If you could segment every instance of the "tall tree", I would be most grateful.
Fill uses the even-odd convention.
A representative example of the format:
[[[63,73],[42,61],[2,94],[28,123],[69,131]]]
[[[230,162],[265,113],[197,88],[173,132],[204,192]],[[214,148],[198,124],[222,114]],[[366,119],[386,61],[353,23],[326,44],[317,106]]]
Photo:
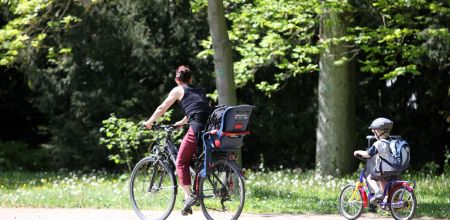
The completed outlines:
[[[225,18],[224,6],[222,0],[208,0],[208,18],[214,53],[214,62],[216,78],[216,83],[218,95],[218,100],[219,104],[235,105],[237,103],[233,69],[233,65],[231,45],[229,40]]]
[[[289,166],[298,165],[309,168],[314,166],[315,139],[314,130],[315,122],[314,117],[316,108],[314,90],[317,74],[310,74],[317,71],[318,52],[316,32],[319,26],[315,8],[319,6],[317,1],[280,0],[275,2],[271,0],[259,0],[248,2],[236,0],[227,1],[227,19],[231,20],[230,37],[237,59],[234,64],[235,78],[236,85],[242,93],[237,94],[239,99],[257,106],[258,110],[253,113],[252,118],[253,124],[251,129],[255,132],[247,138],[248,142],[244,150],[248,152],[244,156],[245,162],[254,164],[256,159],[260,164],[281,164]],[[208,55],[212,52],[208,51],[201,54]]]
[[[222,0],[208,0],[208,19],[214,52],[214,61],[216,80],[216,86],[218,94],[218,100],[219,104],[237,105],[236,92],[234,78],[232,54],[231,46],[226,25],[224,7]],[[242,165],[241,150],[239,150],[237,162],[240,166]]]
[[[336,7],[325,6],[323,16],[322,14],[320,40],[324,46],[319,62],[320,70],[318,90],[318,121],[316,133],[316,172],[320,175],[328,175],[337,176],[352,171],[352,163],[349,163],[352,153],[355,135],[355,102],[354,98],[355,88],[353,69],[351,62],[346,56],[348,56],[348,48],[340,38],[346,35],[346,27],[342,11]]]

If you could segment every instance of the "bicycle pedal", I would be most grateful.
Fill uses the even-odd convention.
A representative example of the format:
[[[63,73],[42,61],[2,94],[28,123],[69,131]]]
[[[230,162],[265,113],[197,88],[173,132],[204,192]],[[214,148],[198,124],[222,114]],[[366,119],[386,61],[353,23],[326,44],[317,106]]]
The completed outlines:
[[[183,210],[182,209],[181,214],[184,216],[186,216],[190,214],[193,214],[193,212],[191,208]]]

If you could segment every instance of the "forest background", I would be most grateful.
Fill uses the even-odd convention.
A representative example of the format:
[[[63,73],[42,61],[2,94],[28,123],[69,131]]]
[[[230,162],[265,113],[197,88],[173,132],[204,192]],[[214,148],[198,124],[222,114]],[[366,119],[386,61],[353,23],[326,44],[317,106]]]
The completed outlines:
[[[449,162],[450,130],[450,2],[435,0],[350,0],[346,1],[290,0],[228,0],[224,2],[228,32],[233,55],[237,102],[254,105],[250,128],[253,133],[246,138],[242,153],[243,168],[290,168],[313,169],[317,167],[317,147],[323,137],[318,134],[319,112],[321,96],[320,80],[326,56],[333,53],[325,46],[330,43],[344,48],[328,69],[338,69],[344,65],[351,76],[342,80],[352,81],[348,84],[338,84],[352,91],[350,102],[342,109],[330,109],[337,112],[345,111],[352,116],[347,121],[352,131],[342,138],[350,140],[351,145],[343,146],[336,142],[334,147],[352,150],[367,148],[368,126],[373,119],[383,116],[395,121],[393,133],[404,137],[411,144],[411,169],[416,170],[430,170],[434,173],[442,173]],[[175,85],[174,80],[175,68],[182,64],[190,66],[194,72],[194,81],[208,92],[212,106],[217,104],[213,54],[205,0],[104,1],[39,0],[23,1],[0,0],[0,170],[81,170],[102,169],[123,171],[127,166],[114,164],[114,155],[121,155],[122,148],[102,144],[104,121],[113,116],[136,123],[147,119]],[[356,171],[357,162],[350,154],[344,157]],[[182,117],[179,109],[175,108],[171,117],[174,122]],[[328,24],[332,37],[323,38]],[[335,93],[336,100],[346,93]],[[340,130],[330,126],[331,133]],[[327,151],[329,155],[339,154],[334,151]]]

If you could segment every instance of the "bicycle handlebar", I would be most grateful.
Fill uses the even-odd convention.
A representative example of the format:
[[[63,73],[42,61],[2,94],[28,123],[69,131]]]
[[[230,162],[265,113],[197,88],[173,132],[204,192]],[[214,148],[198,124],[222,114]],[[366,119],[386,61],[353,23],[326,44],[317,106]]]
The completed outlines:
[[[174,126],[174,124],[165,125],[163,124],[155,124],[157,123],[153,124],[151,129],[148,130],[157,130],[172,131],[181,127],[177,126]],[[148,129],[145,124],[142,124],[142,128],[147,129]]]

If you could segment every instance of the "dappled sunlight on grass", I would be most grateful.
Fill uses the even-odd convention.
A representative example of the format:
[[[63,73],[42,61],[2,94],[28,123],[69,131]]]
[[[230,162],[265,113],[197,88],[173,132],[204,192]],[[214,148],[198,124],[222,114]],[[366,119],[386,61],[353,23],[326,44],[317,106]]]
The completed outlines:
[[[246,210],[252,212],[294,213],[336,213],[338,205],[337,196],[340,191],[340,185],[344,185],[353,181],[347,178],[337,179],[330,177],[323,178],[315,175],[311,172],[298,172],[294,170],[282,170],[284,171],[264,172],[246,172],[247,181],[246,179],[248,201],[247,199]]]
[[[0,173],[0,206],[5,207],[78,207],[101,208],[116,208],[131,209],[128,185],[129,174],[112,174],[102,171],[93,171],[89,173],[73,172],[44,172],[38,173],[16,172]],[[358,173],[341,178],[315,176],[313,171],[305,171],[285,169],[278,171],[245,171],[246,201],[243,213],[279,213],[338,214],[338,199],[340,191],[345,185],[354,183],[358,177]],[[442,175],[438,176],[427,173],[407,173],[403,175],[403,179],[417,181],[416,193],[418,203],[417,216],[426,216],[444,218],[450,218],[449,210],[450,206],[450,175]],[[179,209],[183,194],[179,192],[177,198],[175,209]],[[388,212],[379,212],[379,216],[389,216]]]
[[[71,172],[49,173],[45,172],[41,173],[34,173],[12,172],[0,175],[1,206],[6,207],[66,207],[119,208],[129,206],[128,195],[128,175],[112,175],[105,172],[94,171],[90,173]]]
[[[355,183],[359,176],[359,172],[342,178],[324,177],[317,176],[311,171],[304,172],[293,170],[286,169],[279,171],[270,171],[262,172],[246,171],[247,200],[245,208],[245,212],[268,213],[305,213],[338,214],[338,198],[341,190],[345,185]],[[450,178],[447,174],[438,176],[421,172],[422,173],[407,173],[403,175],[403,179],[408,180],[415,180],[417,184],[415,193],[418,201],[418,208],[416,216],[427,216],[443,218],[449,218],[450,214],[448,211],[450,207]],[[389,216],[388,212],[379,212],[378,216]]]

